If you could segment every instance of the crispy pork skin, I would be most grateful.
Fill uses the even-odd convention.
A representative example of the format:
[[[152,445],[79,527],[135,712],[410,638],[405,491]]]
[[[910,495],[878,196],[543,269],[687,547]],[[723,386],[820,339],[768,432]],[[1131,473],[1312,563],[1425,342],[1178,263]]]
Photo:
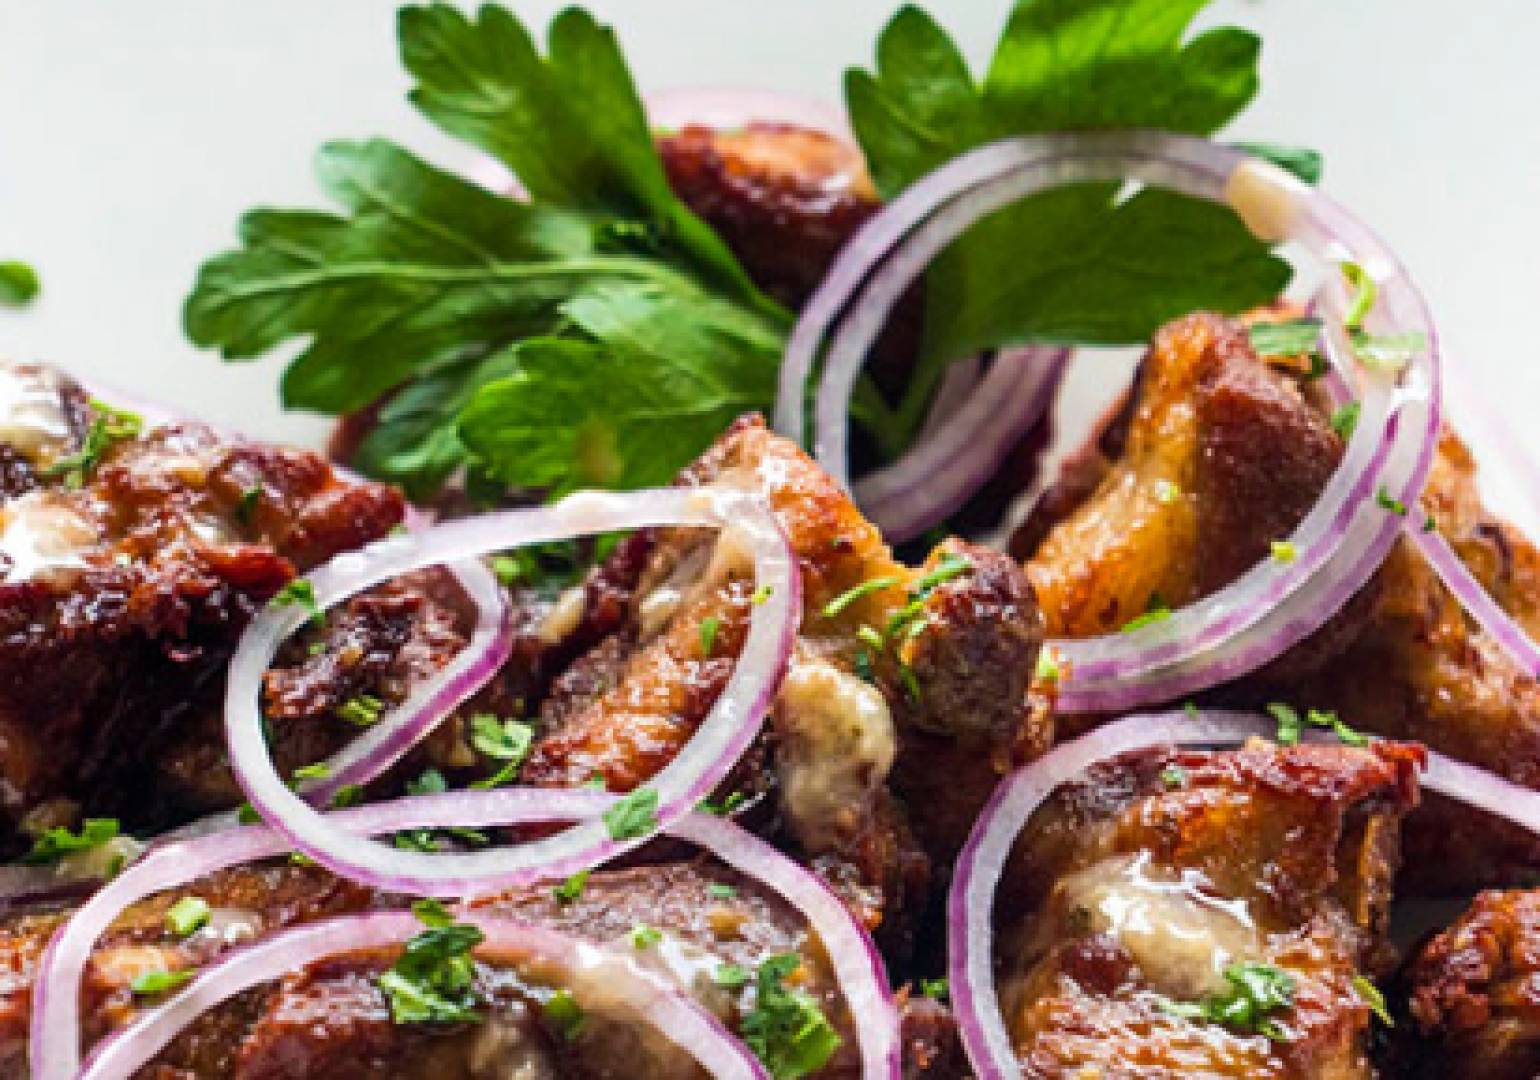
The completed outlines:
[[[1037,1080],[1096,1076],[1191,1078],[1368,1078],[1374,1076],[1368,1053],[1369,1008],[1352,986],[1355,975],[1380,972],[1388,958],[1384,936],[1401,817],[1415,802],[1416,749],[1387,743],[1363,750],[1337,746],[1278,747],[1259,742],[1235,751],[1142,754],[1105,764],[1057,792],[1024,829],[997,904],[997,946],[1004,952],[1001,999],[1024,1074]],[[1292,981],[1292,1003],[1268,1013],[1269,1025],[1223,1024],[1181,1008],[1227,992],[1226,971],[1239,964],[1266,965]]]

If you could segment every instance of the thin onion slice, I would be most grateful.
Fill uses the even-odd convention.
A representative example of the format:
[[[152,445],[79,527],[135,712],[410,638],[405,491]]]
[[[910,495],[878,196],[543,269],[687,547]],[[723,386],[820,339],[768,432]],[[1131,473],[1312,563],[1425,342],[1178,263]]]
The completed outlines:
[[[126,907],[150,895],[232,866],[284,854],[290,850],[287,838],[267,825],[252,825],[158,847],[94,895],[56,932],[40,962],[33,994],[30,1044],[36,1069],[33,1080],[65,1080],[74,1076],[80,1060],[80,985],[95,943]],[[698,845],[728,866],[774,889],[806,919],[828,955],[851,1016],[855,1018],[865,1080],[898,1080],[902,1073],[897,1012],[881,957],[866,930],[818,877],[728,820],[693,811],[664,828],[669,834]],[[327,814],[328,823],[350,835],[369,836],[423,828],[475,828],[592,819],[616,803],[616,796],[589,790],[507,788],[406,798]]]
[[[859,505],[892,542],[901,542],[922,534],[958,509],[997,472],[1008,455],[1045,414],[1056,393],[1069,357],[1069,350],[1024,348],[1004,350],[960,402],[945,402],[952,410],[919,443],[894,463],[862,477],[853,488]],[[951,367],[948,373],[966,370],[966,361]],[[938,393],[937,406],[945,400]]]
[[[1151,132],[1096,132],[1015,139],[987,146],[956,159],[907,190],[851,240],[794,330],[782,371],[777,424],[798,439],[804,432],[803,391],[825,337],[844,312],[828,346],[815,407],[817,458],[832,475],[845,482],[848,405],[861,364],[895,303],[935,257],[977,220],[1030,195],[1065,184],[1132,180],[1235,206],[1268,241],[1292,240],[1328,264],[1355,260],[1378,285],[1379,296],[1368,330],[1421,333],[1428,345],[1402,372],[1383,372],[1358,365],[1341,322],[1349,300],[1338,280],[1325,290],[1328,356],[1346,380],[1361,386],[1359,424],[1319,501],[1289,539],[1293,561],[1266,560],[1226,587],[1165,618],[1124,633],[1054,643],[1065,663],[1059,703],[1065,712],[1120,710],[1205,688],[1264,664],[1318,628],[1365,582],[1393,544],[1400,522],[1377,505],[1377,492],[1409,502],[1420,492],[1431,463],[1441,409],[1437,339],[1425,305],[1388,249],[1337,205],[1284,172],[1232,149],[1187,137]]]
[[[439,525],[423,532],[396,537],[335,559],[310,576],[316,602],[322,608],[382,581],[424,566],[458,561],[475,554],[580,535],[663,526],[729,527],[753,557],[756,587],[769,592],[764,603],[754,606],[748,635],[731,677],[703,722],[676,758],[645,786],[657,794],[656,819],[665,826],[691,810],[713,790],[756,737],[788,662],[800,614],[800,576],[783,532],[762,496],[735,490],[700,488],[576,494],[550,506],[513,510]],[[282,641],[304,621],[308,613],[292,605],[265,609],[244,635],[230,664],[225,710],[227,743],[235,776],[258,814],[287,836],[295,848],[337,873],[388,890],[435,896],[468,896],[577,872],[639,845],[645,837],[614,839],[604,824],[593,820],[524,844],[485,851],[430,853],[407,851],[345,833],[289,788],[274,769],[256,705],[261,679]]]
[[[387,912],[336,918],[290,930],[227,955],[201,973],[172,998],[139,1016],[134,1022],[106,1039],[95,1049],[79,1076],[80,1080],[126,1080],[137,1073],[198,1016],[243,991],[304,968],[318,957],[401,944],[422,930],[422,924],[409,912]],[[606,998],[640,1017],[674,1045],[691,1055],[711,1076],[762,1080],[768,1075],[752,1053],[686,993],[626,958],[555,930],[527,922],[464,910],[456,912],[457,921],[477,927],[486,937],[475,953],[509,955],[549,965],[574,982],[602,973]]]
[[[1422,523],[1408,521],[1404,533],[1463,607],[1489,636],[1531,677],[1540,677],[1540,649],[1526,631],[1490,595],[1443,536],[1426,528]]]
[[[1182,711],[1126,717],[1058,747],[1003,780],[981,813],[957,861],[947,907],[950,989],[965,1049],[979,1080],[1016,1080],[1022,1076],[1000,1006],[995,985],[993,913],[995,893],[1016,840],[1031,816],[1058,787],[1079,777],[1092,765],[1124,754],[1165,746],[1229,747],[1276,734],[1276,724],[1252,714],[1212,710],[1193,713]],[[1518,824],[1540,836],[1540,792],[1522,787],[1484,770],[1427,750],[1421,786]],[[1332,742],[1329,732],[1305,732],[1310,741]]]

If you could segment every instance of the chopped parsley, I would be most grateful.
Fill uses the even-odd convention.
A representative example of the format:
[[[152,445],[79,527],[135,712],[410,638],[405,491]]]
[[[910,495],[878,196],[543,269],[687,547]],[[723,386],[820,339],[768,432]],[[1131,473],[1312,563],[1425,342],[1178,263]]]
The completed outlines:
[[[50,828],[37,838],[31,850],[21,857],[20,862],[30,865],[44,865],[56,863],[68,855],[95,849],[104,845],[116,838],[120,831],[119,821],[112,818],[89,818],[83,822],[79,831],[75,833],[63,826]]]
[[[324,615],[317,602],[312,582],[304,578],[295,578],[283,586],[273,598],[272,603],[276,606],[298,606],[307,612],[311,624],[318,626],[324,622]]]
[[[703,618],[699,626],[699,641],[702,656],[709,659],[713,654],[718,632],[720,628],[720,619],[714,615]]]
[[[208,924],[211,916],[211,909],[208,903],[199,896],[189,895],[180,899],[168,909],[165,918],[165,924],[168,932],[179,938],[186,938]]]
[[[591,871],[584,869],[573,874],[554,887],[552,893],[557,902],[563,904],[569,904],[580,898],[586,886]]]
[[[719,966],[714,970],[713,979],[719,985],[728,989],[737,989],[747,985],[750,980],[750,973],[739,964],[726,963]]]
[[[1387,1027],[1394,1027],[1394,1021],[1388,1010],[1382,993],[1372,981],[1363,975],[1355,975],[1351,983],[1355,992],[1369,1008],[1374,1016]]]
[[[769,600],[773,594],[773,586],[766,584],[757,587],[751,595],[750,599],[750,603],[755,606],[761,606]]]
[[[235,514],[237,521],[244,525],[250,525],[254,519],[259,503],[262,492],[261,484],[254,484],[242,492],[235,506]]]
[[[0,304],[13,307],[21,307],[31,302],[40,293],[40,280],[35,270],[29,264],[16,260],[0,260]]]
[[[196,973],[192,968],[173,971],[161,970],[143,972],[133,978],[130,984],[130,989],[135,995],[148,997],[163,995],[180,988],[192,979]]]
[[[1341,720],[1335,712],[1309,709],[1302,720],[1293,707],[1281,702],[1274,702],[1267,705],[1267,711],[1278,724],[1276,740],[1280,745],[1294,745],[1299,742],[1305,725],[1331,730],[1341,743],[1354,747],[1362,747],[1368,745],[1368,739]]]
[[[1371,276],[1357,263],[1348,261],[1341,264],[1342,273],[1353,294],[1343,320],[1344,326],[1351,331],[1360,329],[1366,317],[1373,308],[1377,298],[1377,285]]]
[[[864,597],[898,586],[902,580],[899,576],[888,575],[869,579],[860,583],[840,594],[826,604],[822,610],[822,615],[827,618],[837,617],[849,607]]]
[[[1226,989],[1199,1002],[1162,1001],[1161,1008],[1170,1015],[1219,1024],[1242,1032],[1258,1034],[1275,1041],[1287,1040],[1287,1032],[1276,1023],[1276,1014],[1288,1009],[1293,1003],[1297,983],[1291,974],[1271,965],[1262,963],[1234,963],[1225,968],[1223,975],[1228,985]]]
[[[659,824],[656,814],[659,800],[658,793],[655,789],[643,786],[637,789],[617,802],[604,812],[603,819],[610,837],[618,841],[636,839],[657,831]]]
[[[324,762],[318,762],[299,767],[293,771],[293,779],[296,783],[305,781],[327,779],[330,775],[330,767]]]
[[[1189,777],[1185,769],[1177,765],[1169,765],[1160,771],[1159,778],[1162,786],[1169,790],[1180,790],[1187,785]]]
[[[383,713],[384,703],[380,698],[367,694],[360,694],[343,703],[336,711],[338,717],[349,723],[362,727],[367,727],[377,723]]]
[[[60,458],[42,472],[48,478],[63,477],[66,487],[80,488],[104,455],[115,445],[137,438],[143,430],[143,420],[138,414],[115,408],[97,399],[90,402],[94,415],[79,451]]]
[[[1332,429],[1339,437],[1345,441],[1351,438],[1356,428],[1361,411],[1361,404],[1357,401],[1351,401],[1336,409],[1330,419],[1330,425]]]
[[[1158,594],[1150,596],[1144,613],[1127,622],[1122,628],[1122,632],[1132,632],[1148,626],[1163,622],[1171,617],[1172,611]]]
[[[1406,505],[1402,500],[1392,497],[1383,485],[1376,492],[1376,502],[1378,506],[1398,516],[1405,517],[1409,511]]]
[[[1378,370],[1394,372],[1401,370],[1415,357],[1427,349],[1427,336],[1418,330],[1389,335],[1372,335],[1359,330],[1351,334],[1355,354],[1362,363]]]
[[[736,887],[728,884],[720,883],[709,883],[706,888],[707,895],[715,899],[732,899],[737,897],[738,891]]]
[[[1062,672],[1057,656],[1051,649],[1043,648],[1039,652],[1035,668],[1035,676],[1037,680],[1047,683],[1055,683],[1061,678]]]
[[[944,977],[939,978],[922,978],[919,985],[922,995],[933,1000],[944,1002],[949,999],[949,981]]]
[[[347,784],[339,787],[333,795],[331,801],[331,807],[338,809],[343,809],[359,805],[363,801],[364,789],[360,784]]]
[[[562,989],[556,991],[542,1006],[543,1015],[555,1028],[564,1041],[573,1042],[579,1037],[586,1024],[586,1016],[570,990]]]
[[[659,943],[664,936],[662,931],[653,927],[642,925],[634,926],[628,936],[632,947],[639,951],[648,949]]]
[[[732,791],[719,804],[710,799],[703,800],[698,808],[703,812],[718,816],[728,816],[747,802],[748,796],[740,791]]]
[[[392,1018],[396,1024],[467,1022],[481,1019],[477,1010],[480,1000],[475,984],[475,968],[471,953],[485,938],[478,927],[457,922],[441,903],[433,900],[418,900],[411,909],[426,928],[408,941],[394,967],[379,977],[378,984],[390,1003]]]
[[[1258,322],[1249,327],[1249,336],[1252,347],[1259,357],[1288,357],[1312,352],[1316,347],[1323,325],[1319,319],[1303,318],[1280,322]]]
[[[441,772],[434,768],[428,768],[417,778],[406,783],[407,794],[414,796],[445,793],[448,789],[447,781]]]
[[[503,764],[492,776],[473,782],[470,787],[481,789],[503,786],[516,778],[533,745],[534,729],[530,723],[514,719],[502,719],[490,714],[477,714],[471,718],[471,743],[478,752]]]
[[[1296,561],[1298,553],[1297,546],[1293,541],[1271,541],[1270,546],[1271,556],[1275,561],[1287,564]]]
[[[801,989],[789,989],[784,982],[801,968],[801,959],[793,952],[770,957],[761,963],[755,976],[756,1000],[754,1009],[743,1017],[739,1026],[740,1035],[775,1080],[796,1080],[820,1069],[843,1041],[813,998]]]
[[[927,597],[937,586],[974,570],[971,560],[953,553],[947,553],[938,563],[936,567],[921,577],[914,587],[913,594],[916,598]]]

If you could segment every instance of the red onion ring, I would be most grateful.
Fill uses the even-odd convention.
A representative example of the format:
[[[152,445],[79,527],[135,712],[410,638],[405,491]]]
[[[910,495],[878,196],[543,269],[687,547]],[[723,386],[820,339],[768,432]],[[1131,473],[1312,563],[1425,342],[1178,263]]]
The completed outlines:
[[[193,1019],[236,994],[303,968],[317,957],[399,944],[421,931],[423,925],[409,912],[387,912],[336,918],[290,930],[221,958],[167,1001],[148,1011],[98,1045],[79,1074],[79,1080],[127,1080],[153,1059]],[[557,931],[527,922],[462,910],[455,912],[458,921],[476,926],[486,936],[476,953],[513,953],[555,966],[569,979],[603,972],[605,992],[649,1022],[663,1036],[690,1055],[713,1076],[765,1080],[768,1074],[750,1051],[689,995],[623,956]]]
[[[1067,183],[1133,179],[1216,201],[1233,201],[1268,240],[1295,240],[1326,262],[1356,259],[1380,285],[1373,330],[1421,331],[1429,348],[1398,376],[1357,368],[1340,319],[1348,301],[1339,281],[1326,290],[1328,354],[1343,376],[1363,383],[1359,424],[1321,498],[1290,539],[1298,556],[1290,563],[1266,560],[1220,591],[1137,631],[1054,643],[1066,662],[1059,707],[1066,712],[1120,710],[1202,689],[1265,663],[1319,627],[1364,583],[1392,545],[1400,522],[1376,505],[1373,495],[1382,488],[1408,502],[1415,499],[1426,478],[1438,429],[1440,386],[1437,340],[1425,305],[1389,251],[1337,205],[1282,171],[1234,150],[1193,138],[1148,132],[1100,132],[1010,139],[963,155],[910,188],[856,234],[795,327],[783,366],[777,424],[793,438],[803,435],[802,394],[820,344],[840,313],[848,311],[829,344],[815,410],[818,460],[844,482],[848,404],[862,360],[900,295],[938,253],[978,219],[1033,193]]]
[[[580,493],[548,506],[514,510],[438,525],[426,531],[385,540],[336,558],[309,577],[320,607],[408,571],[493,550],[586,534],[664,526],[731,527],[753,554],[757,587],[771,590],[765,603],[754,607],[748,636],[733,673],[702,724],[677,757],[647,785],[658,794],[656,819],[665,826],[691,810],[716,787],[757,735],[788,662],[800,615],[800,581],[795,558],[777,521],[762,497],[738,491],[701,488],[609,493]],[[404,850],[345,833],[289,788],[273,767],[257,708],[260,681],[282,641],[308,617],[308,612],[291,605],[264,609],[244,634],[230,664],[225,706],[227,744],[234,773],[254,808],[300,851],[339,874],[389,890],[424,895],[465,897],[555,876],[563,877],[639,845],[647,838],[613,839],[601,822],[590,821],[523,845],[477,852],[424,853]],[[370,748],[375,761],[405,749],[405,736]]]
[[[1445,539],[1435,531],[1427,531],[1422,523],[1409,521],[1404,528],[1405,535],[1463,607],[1489,636],[1499,644],[1525,673],[1532,677],[1540,677],[1540,649],[1526,632],[1491,596]]]
[[[981,813],[957,861],[948,902],[949,985],[965,1050],[980,1080],[1018,1080],[1022,1075],[996,995],[993,947],[993,900],[1015,840],[1037,808],[1060,786],[1083,774],[1093,764],[1128,753],[1164,746],[1236,746],[1253,737],[1272,737],[1277,725],[1255,715],[1214,710],[1191,714],[1182,711],[1126,717],[1059,746],[1002,781]],[[1422,786],[1540,833],[1540,794],[1483,770],[1428,751]],[[1305,738],[1329,742],[1334,737],[1324,732],[1305,732]]]
[[[122,910],[146,896],[222,869],[286,853],[290,849],[287,837],[267,825],[252,825],[158,847],[95,894],[53,936],[40,962],[32,999],[31,1045],[38,1071],[33,1080],[68,1080],[79,1066],[80,984],[93,946]],[[775,890],[805,917],[828,954],[851,1015],[858,1019],[857,1036],[863,1059],[863,1080],[900,1080],[901,1062],[898,1016],[881,957],[865,928],[818,878],[771,846],[727,820],[694,811],[678,819],[664,831],[704,848],[725,864]],[[616,802],[616,796],[589,790],[507,788],[406,798],[327,814],[328,821],[351,835],[377,835],[410,829],[454,826],[470,828],[592,819]]]
[[[992,476],[1019,441],[1038,423],[1054,399],[1070,354],[1066,349],[1021,348],[1003,351],[973,389],[935,429],[898,460],[861,478],[853,488],[859,505],[892,542],[901,542],[920,535],[958,509]],[[966,369],[953,364],[948,373]],[[939,408],[943,398],[938,394],[935,405]]]

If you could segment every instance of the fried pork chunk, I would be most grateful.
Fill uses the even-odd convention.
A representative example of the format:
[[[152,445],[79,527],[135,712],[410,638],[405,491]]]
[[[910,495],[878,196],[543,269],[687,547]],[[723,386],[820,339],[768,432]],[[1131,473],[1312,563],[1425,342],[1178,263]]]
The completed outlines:
[[[344,479],[314,454],[251,443],[187,421],[137,428],[132,419],[93,405],[73,381],[37,365],[0,364],[0,779],[0,850],[16,850],[19,829],[67,821],[78,809],[122,816],[134,825],[153,825],[174,814],[175,784],[153,780],[169,762],[164,753],[218,704],[224,663],[249,617],[296,575],[335,554],[381,536],[400,521],[405,506],[397,493],[379,485]]]
[[[1540,892],[1513,890],[1481,893],[1453,925],[1432,937],[1409,962],[1393,999],[1407,1014],[1399,1024],[1386,1074],[1416,1080],[1459,1076],[1468,1080],[1530,1080],[1540,1072]]]
[[[1258,360],[1240,323],[1198,314],[1163,328],[1145,359],[1131,398],[1017,537],[1014,549],[1025,556],[1050,635],[1084,636],[1115,631],[1156,599],[1174,607],[1211,593],[1269,555],[1271,541],[1286,537],[1313,504],[1340,457],[1341,442],[1295,376]],[[1211,696],[1242,705],[1277,701],[1336,712],[1352,726],[1394,738],[1418,741],[1532,787],[1540,786],[1540,681],[1520,670],[1470,618],[1404,537],[1369,584],[1318,632],[1266,667]],[[1526,538],[1482,509],[1473,459],[1457,437],[1446,430],[1440,439],[1426,492],[1414,514],[1429,517],[1495,599],[1532,633],[1540,632],[1540,553]],[[1408,822],[1405,890],[1450,893],[1499,882],[1540,863],[1540,849],[1527,834],[1435,798]]]
[[[157,1080],[394,1077],[403,1080],[473,1080],[514,1076],[553,1080],[614,1080],[643,1076],[684,1080],[705,1075],[684,1054],[606,998],[602,963],[582,983],[564,986],[517,957],[491,957],[478,968],[477,984],[485,1004],[479,1024],[396,1023],[377,979],[399,956],[397,949],[320,958],[276,984],[252,990],[205,1014],[184,1030],[144,1074]],[[822,947],[796,912],[753,882],[701,861],[594,872],[577,895],[559,899],[545,886],[478,901],[479,910],[558,928],[630,959],[687,990],[734,1031],[754,1005],[755,974],[770,957],[790,954],[797,959],[788,984],[812,997],[842,1043],[815,1078],[830,1079],[859,1076],[854,1020],[845,1009]],[[151,898],[125,912],[104,937],[85,970],[83,1004],[87,1045],[131,1020],[146,1004],[129,986],[142,970],[182,970],[206,964],[239,944],[318,919],[404,905],[404,899],[368,892],[314,868],[279,864],[221,872],[176,893]],[[24,1077],[29,994],[43,946],[66,912],[14,916],[0,925],[0,1077]],[[942,1065],[941,1029],[918,1002],[906,1021],[906,1048],[912,1076]],[[202,897],[213,911],[207,926],[184,938],[167,931],[166,913],[179,897]],[[564,988],[583,1012],[580,1026],[543,1004]]]
[[[919,569],[900,565],[839,487],[796,447],[754,419],[742,420],[680,478],[683,484],[735,484],[765,492],[799,559],[804,595],[802,623],[790,671],[771,714],[768,737],[730,784],[740,794],[769,793],[791,845],[834,883],[873,926],[902,939],[927,882],[926,861],[897,798],[944,788],[937,805],[916,805],[910,817],[932,853],[953,850],[1004,768],[1046,746],[1049,721],[1029,706],[1026,691],[1041,636],[1035,605],[1019,568],[997,554],[951,541]],[[628,791],[657,773],[687,742],[724,686],[753,614],[753,568],[732,534],[672,528],[636,540],[647,548],[624,625],[559,675],[542,708],[541,736],[522,772],[524,783],[573,787],[601,775],[611,790]],[[966,764],[956,772],[939,767],[938,749]]]
[[[1036,1080],[1083,1077],[1363,1079],[1374,1075],[1368,1055],[1369,1007],[1352,986],[1356,976],[1379,972],[1386,959],[1384,934],[1401,817],[1415,801],[1416,750],[1387,742],[1363,750],[1337,746],[1280,747],[1258,742],[1233,752],[1148,753],[1105,764],[1055,794],[1033,817],[1020,840],[997,903],[1002,1005],[1024,1074]],[[1239,999],[1249,1003],[1222,1014],[1219,1005]]]

